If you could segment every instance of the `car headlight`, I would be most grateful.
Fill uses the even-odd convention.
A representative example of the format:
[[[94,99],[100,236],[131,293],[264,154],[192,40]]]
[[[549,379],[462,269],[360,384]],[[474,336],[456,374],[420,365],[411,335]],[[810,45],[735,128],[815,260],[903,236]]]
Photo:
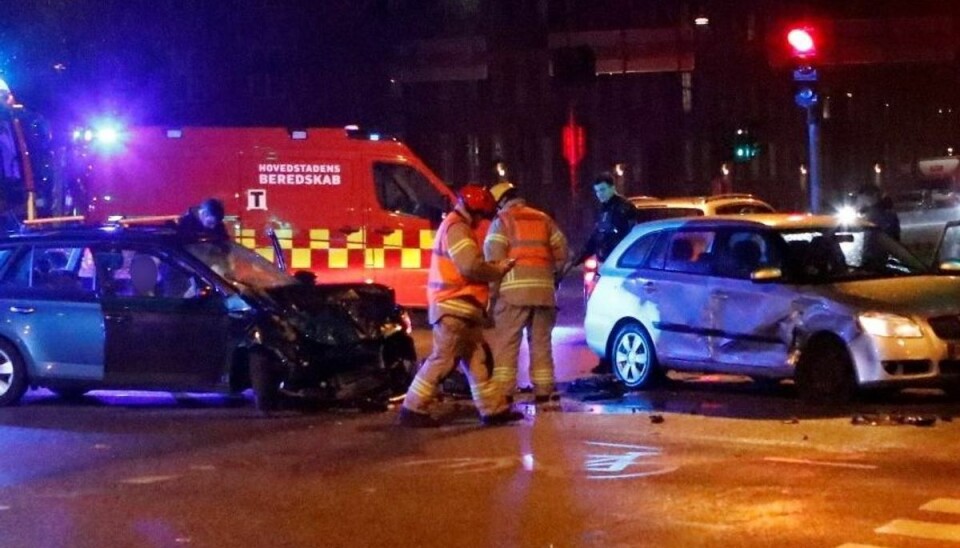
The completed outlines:
[[[922,338],[923,336],[919,325],[909,318],[894,314],[874,312],[869,312],[860,314],[859,321],[864,331],[870,335],[880,337],[913,338]]]

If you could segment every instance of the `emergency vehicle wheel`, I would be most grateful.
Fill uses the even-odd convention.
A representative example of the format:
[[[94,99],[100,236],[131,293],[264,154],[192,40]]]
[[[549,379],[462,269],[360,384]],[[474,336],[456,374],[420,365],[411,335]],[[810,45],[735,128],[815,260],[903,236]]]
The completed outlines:
[[[0,406],[9,406],[18,403],[28,388],[27,370],[23,359],[13,345],[6,341],[0,339]]]
[[[609,357],[615,377],[629,388],[648,388],[654,386],[662,377],[656,357],[653,343],[646,329],[640,324],[636,322],[631,322],[624,325],[617,331],[610,348]]]
[[[857,386],[856,377],[852,361],[844,343],[836,337],[831,335],[814,336],[807,344],[801,355],[795,371],[795,382],[799,397],[806,402],[815,403],[845,403],[851,400],[855,394]]]

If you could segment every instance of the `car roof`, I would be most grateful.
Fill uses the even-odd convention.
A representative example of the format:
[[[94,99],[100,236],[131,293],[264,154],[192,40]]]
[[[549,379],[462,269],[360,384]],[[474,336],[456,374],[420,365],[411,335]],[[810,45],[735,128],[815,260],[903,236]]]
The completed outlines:
[[[649,222],[638,225],[644,227],[644,232],[658,229],[675,228],[700,228],[704,229],[726,227],[767,227],[776,229],[781,231],[811,229],[870,226],[870,224],[858,221],[844,224],[837,217],[826,215],[816,215],[805,213],[766,213],[758,214],[722,215],[703,217],[687,217],[654,221]]]
[[[20,232],[11,232],[0,235],[0,245],[49,242],[118,243],[127,243],[181,245],[213,240],[217,237],[179,230],[172,226],[149,225],[127,226],[107,225],[101,226],[81,225],[77,226],[50,228],[51,227],[25,229]]]
[[[670,208],[688,208],[703,209],[708,205],[714,205],[735,203],[744,204],[760,204],[770,206],[766,202],[750,194],[723,194],[714,196],[673,197],[661,199],[652,198],[648,196],[637,196],[628,198],[633,204],[639,208],[665,207]]]

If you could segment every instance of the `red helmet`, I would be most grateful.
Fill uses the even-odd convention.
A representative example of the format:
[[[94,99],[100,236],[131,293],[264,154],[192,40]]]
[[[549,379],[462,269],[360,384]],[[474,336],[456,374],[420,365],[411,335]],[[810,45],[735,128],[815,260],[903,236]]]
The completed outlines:
[[[496,212],[496,202],[488,190],[477,184],[471,183],[464,186],[459,190],[458,195],[459,201],[469,213],[486,217],[490,217]]]

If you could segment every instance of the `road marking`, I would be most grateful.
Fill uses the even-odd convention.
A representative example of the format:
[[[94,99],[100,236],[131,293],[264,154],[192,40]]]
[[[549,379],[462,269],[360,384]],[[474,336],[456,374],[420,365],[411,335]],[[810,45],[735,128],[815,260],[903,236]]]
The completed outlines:
[[[879,468],[875,465],[826,461],[822,461],[803,459],[799,459],[775,457],[765,457],[763,461],[788,464],[799,464],[830,467],[855,469],[866,470],[873,470]]]
[[[960,525],[927,522],[902,519],[898,519],[892,521],[881,527],[875,530],[875,533],[896,535],[933,540],[960,542]]]
[[[11,508],[11,506],[5,505],[0,505],[0,511],[4,511],[12,509]]]
[[[584,468],[587,473],[587,479],[624,479],[648,477],[670,473],[676,471],[678,467],[667,467],[655,462],[642,462],[641,459],[661,456],[662,450],[657,447],[617,443],[586,441],[585,444],[591,446],[634,450],[620,453],[586,454]],[[620,473],[632,467],[637,468],[653,468],[644,471],[636,472]]]
[[[920,510],[945,513],[960,514],[960,499],[940,498],[926,503],[920,507]]]
[[[612,479],[624,479],[649,477],[671,473],[679,469],[679,467],[668,467],[645,472],[633,473],[629,474],[611,475],[604,475],[600,476],[596,475],[586,475],[587,479],[597,479],[601,480]]]
[[[447,458],[427,459],[408,461],[402,465],[411,467],[418,466],[429,466],[441,471],[446,471],[454,474],[488,472],[512,468],[515,464],[517,459],[509,457],[473,458],[465,457],[463,458]]]
[[[200,465],[190,465],[190,470],[197,471],[215,471],[217,466],[206,464],[202,464]]]
[[[158,475],[154,476],[143,476],[125,479],[120,481],[120,483],[136,485],[145,485],[167,481],[179,478],[179,475]]]
[[[848,543],[843,544],[836,548],[884,548],[886,547],[875,545],[868,544]]]
[[[585,444],[589,445],[607,447],[623,448],[632,449],[637,449],[655,452],[655,453],[659,453],[661,451],[657,448],[648,446],[626,444],[614,443],[600,442],[586,441]]]

